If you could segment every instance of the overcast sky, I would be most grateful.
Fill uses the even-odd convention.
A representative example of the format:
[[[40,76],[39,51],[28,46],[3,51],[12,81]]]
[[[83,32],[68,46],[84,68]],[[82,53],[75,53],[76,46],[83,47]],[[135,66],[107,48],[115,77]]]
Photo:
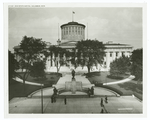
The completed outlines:
[[[96,39],[103,42],[112,41],[115,43],[120,43],[133,45],[134,49],[143,47],[142,46],[142,12],[142,8],[98,8],[92,7],[84,8],[86,7],[78,8],[70,8],[72,7],[60,8],[56,7],[54,8],[9,8],[8,22],[9,26],[9,50],[13,51],[13,47],[18,45],[22,39],[22,37],[26,35],[26,36],[30,37],[32,36],[36,38],[42,38],[43,41],[45,41],[49,42],[53,44],[57,44],[58,36],[58,22],[61,27],[61,25],[72,21],[72,11],[74,11],[75,12],[74,17],[74,21],[81,23],[85,25],[86,25],[85,37],[87,40],[87,22],[88,24],[88,38],[91,39]],[[60,34],[58,38],[61,38]],[[60,32],[60,28],[59,26],[59,30]]]

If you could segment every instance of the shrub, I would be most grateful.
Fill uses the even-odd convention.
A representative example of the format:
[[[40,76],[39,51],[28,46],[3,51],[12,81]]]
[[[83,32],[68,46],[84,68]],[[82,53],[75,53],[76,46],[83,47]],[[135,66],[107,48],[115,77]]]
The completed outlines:
[[[101,75],[99,71],[98,72],[96,71],[97,72],[92,72],[84,74],[86,75],[86,77],[99,76]]]
[[[125,77],[119,76],[107,75],[108,78],[120,80],[124,78]]]
[[[109,89],[119,94],[119,95],[123,95],[123,92],[115,88],[108,86],[103,85],[102,83],[98,83],[100,84],[95,84],[95,86],[104,88]]]

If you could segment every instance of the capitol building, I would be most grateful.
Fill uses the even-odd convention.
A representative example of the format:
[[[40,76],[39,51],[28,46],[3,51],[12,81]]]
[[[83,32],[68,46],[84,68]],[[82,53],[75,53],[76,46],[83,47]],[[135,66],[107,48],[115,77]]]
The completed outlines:
[[[73,22],[69,22],[60,26],[61,30],[61,39],[58,39],[57,41],[57,45],[55,46],[63,48],[71,52],[75,49],[77,41],[85,40],[85,32],[86,26],[83,24],[77,22],[71,21]],[[121,57],[122,55],[129,56],[131,55],[133,47],[127,44],[124,44],[114,43],[111,41],[107,41],[109,42],[103,43],[105,47],[105,53],[103,65],[93,66],[93,69],[90,71],[98,71],[103,70],[108,71],[110,68],[110,63],[117,58]],[[59,60],[62,58],[57,58],[60,56],[55,56],[55,54],[54,54],[51,56],[47,57],[46,64],[46,71],[51,72],[55,72],[57,71],[56,66],[56,59],[58,64],[59,64]],[[87,71],[87,67],[85,66],[84,68],[80,67],[80,66],[75,69],[71,63],[71,61],[69,61],[70,57],[67,57],[64,53],[63,58],[65,58],[68,62],[69,60],[68,65],[69,66],[65,66],[65,65],[60,68],[60,72],[67,71],[71,71],[69,70],[74,69],[77,71]],[[13,48],[15,49],[19,49],[19,46],[17,46]],[[18,59],[19,57],[20,56],[16,57]],[[52,45],[47,45],[50,46]]]
[[[56,46],[69,50],[67,51],[71,51],[76,47],[76,43],[81,40],[85,40],[85,30],[86,26],[83,24],[77,22],[71,21],[73,22],[69,22],[66,24],[64,24],[60,26],[61,30],[61,41],[59,38],[57,42],[59,44]],[[132,50],[132,46],[128,45],[129,44],[124,44],[114,43],[111,41],[106,42],[108,43],[103,43],[106,49],[105,50],[105,55],[103,64],[100,69],[100,65],[99,67],[95,67],[94,71],[103,70],[101,69],[109,70],[110,63],[117,58],[121,57],[122,55],[129,56],[131,55]],[[51,70],[53,68],[50,68],[55,66],[54,60],[53,62],[49,62],[55,58],[55,56],[52,57],[54,58],[50,58],[49,56],[49,60],[47,62],[47,70]],[[70,68],[72,68],[71,62],[70,64]]]

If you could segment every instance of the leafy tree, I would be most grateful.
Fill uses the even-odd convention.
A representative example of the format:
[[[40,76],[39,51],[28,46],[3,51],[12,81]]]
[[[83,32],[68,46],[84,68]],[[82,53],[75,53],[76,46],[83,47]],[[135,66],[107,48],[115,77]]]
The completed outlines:
[[[123,55],[123,56],[117,59],[116,59],[111,63],[110,64],[110,74],[113,76],[118,76],[124,74],[125,74],[125,73],[130,71],[130,61],[129,57],[127,57]]]
[[[14,49],[17,56],[18,55],[20,58],[20,62],[21,60],[20,64],[24,64],[19,66],[24,66],[22,67],[26,70],[23,72],[23,76],[19,76],[23,79],[24,91],[25,93],[25,82],[27,79],[30,73],[31,68],[35,61],[36,63],[37,61],[37,60],[42,53],[46,46],[46,43],[41,40],[43,39],[36,39],[38,38],[24,36],[20,44],[18,49]]]
[[[42,61],[37,61],[36,63],[35,61],[31,67],[30,75],[33,77],[36,77],[38,79],[45,78],[45,63]]]
[[[134,76],[135,74],[135,76],[138,81],[142,81],[143,75],[143,49],[137,49],[133,51],[131,57],[131,61],[132,65],[131,66],[131,72]]]
[[[52,60],[56,63],[55,64],[55,65],[57,69],[57,73],[58,73],[61,67],[62,66],[66,64],[66,61],[64,57],[64,53],[65,54],[68,52],[66,50],[60,47],[52,46],[50,46],[49,49],[50,52],[45,56],[49,56],[50,55],[52,59],[51,60],[51,64],[52,62]],[[55,55],[55,59],[54,57],[53,59],[53,53]]]
[[[76,53],[77,51],[75,58],[76,56],[76,58],[75,62],[76,66],[81,65],[83,68],[83,66],[87,66],[88,70],[88,74],[90,71],[90,70],[93,66],[97,66],[98,64],[102,64],[103,62],[105,53],[104,52],[105,47],[104,47],[103,43],[96,40],[84,40],[86,41],[81,40],[83,41],[78,41],[76,45]]]
[[[15,69],[16,71],[19,67],[17,60],[15,58],[13,53],[10,52],[12,51],[8,51],[8,58],[9,62],[8,66],[9,72],[9,82],[11,82],[11,79],[16,76],[16,72]]]

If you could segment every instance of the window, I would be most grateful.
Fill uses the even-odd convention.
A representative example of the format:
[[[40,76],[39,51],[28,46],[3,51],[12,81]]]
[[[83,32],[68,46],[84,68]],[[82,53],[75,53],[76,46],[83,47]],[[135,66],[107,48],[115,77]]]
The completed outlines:
[[[71,31],[71,27],[69,27],[69,34]]]
[[[68,27],[66,27],[66,34],[68,34]]]
[[[110,53],[110,57],[112,57],[112,53]]]
[[[65,34],[65,27],[64,30],[63,29],[64,32],[64,36]]]
[[[118,52],[116,52],[116,57],[118,57]]]
[[[75,27],[76,31],[76,35],[77,33],[77,27]]]

